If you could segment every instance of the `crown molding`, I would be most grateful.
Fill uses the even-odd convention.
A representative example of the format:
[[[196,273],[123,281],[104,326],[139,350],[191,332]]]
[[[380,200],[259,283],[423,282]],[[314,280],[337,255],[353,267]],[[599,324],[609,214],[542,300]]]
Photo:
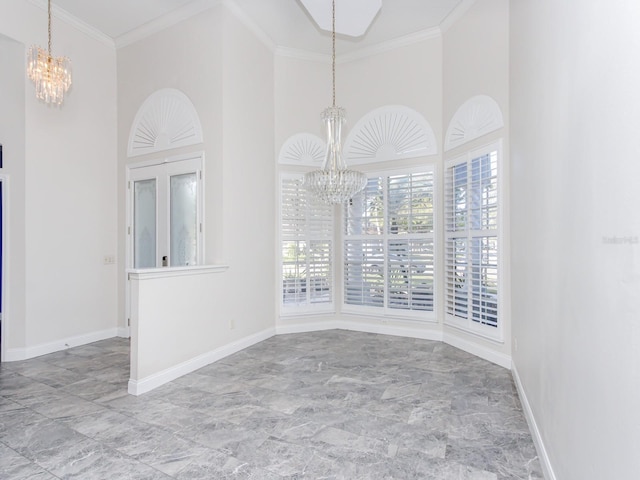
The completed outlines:
[[[447,31],[461,18],[465,15],[476,2],[476,0],[462,0],[446,18],[442,22],[439,27],[442,33]]]
[[[275,56],[291,58],[299,60],[323,63],[331,63],[331,55],[308,51],[304,50],[281,46],[277,46],[274,50]]]
[[[337,63],[345,63],[365,58],[415,44],[431,39],[441,37],[441,31],[439,27],[434,27],[400,37],[356,50],[345,54],[337,55]]]
[[[98,41],[106,46],[113,48],[115,47],[115,43],[113,39],[94,27],[86,23],[70,13],[52,3],[52,16],[53,16],[63,21],[77,30]],[[27,0],[33,5],[47,12],[48,10],[48,5],[46,0]]]
[[[275,52],[277,47],[275,43],[259,25],[251,19],[241,7],[233,0],[222,0],[222,4],[248,29],[272,52]]]
[[[222,0],[199,0],[187,4],[141,26],[133,30],[115,38],[115,44],[116,48],[127,46],[181,22],[200,13],[223,3]]]
[[[440,37],[441,32],[439,27],[434,27],[384,42],[361,48],[351,52],[337,55],[335,60],[339,64],[346,63],[394,50],[403,47],[412,45],[427,40]],[[280,46],[277,46],[274,50],[274,54],[281,57],[293,58],[299,60],[326,63],[331,63],[331,55],[318,53],[310,51]]]
[[[256,22],[254,22],[234,0],[198,0],[170,12],[114,39],[56,5],[52,5],[52,15],[92,38],[109,47],[117,49],[129,45],[218,5],[223,5],[272,52],[278,56],[325,63],[330,62],[330,55],[277,45]],[[441,36],[445,32],[454,24],[475,4],[477,0],[462,0],[438,27],[431,28],[366,47],[347,53],[338,55],[336,61],[340,63],[345,63],[390,51]],[[28,0],[28,2],[40,9],[47,11],[47,0]]]
[[[120,36],[115,39],[116,49],[129,45],[167,28],[218,5],[222,5],[228,10],[267,47],[270,51],[274,51],[276,47],[272,39],[232,0],[199,0],[172,11],[138,28]]]

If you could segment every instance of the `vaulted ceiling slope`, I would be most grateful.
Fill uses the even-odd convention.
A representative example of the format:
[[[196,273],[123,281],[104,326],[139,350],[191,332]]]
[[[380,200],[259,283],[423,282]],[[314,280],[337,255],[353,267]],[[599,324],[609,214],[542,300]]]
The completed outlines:
[[[111,0],[107,1],[89,0],[52,0],[54,17],[73,24],[78,28],[108,44],[118,47],[126,45],[201,12],[216,5],[224,4],[238,16],[273,50],[296,51],[325,55],[330,53],[330,43],[326,40],[330,34],[320,29],[299,0]],[[357,38],[342,36],[338,37],[339,53],[346,54],[392,42],[403,42],[433,34],[445,29],[472,5],[476,0],[382,0],[382,7],[365,34]],[[46,10],[47,0],[27,0]],[[336,11],[339,16],[340,2],[347,2],[351,0],[336,0]],[[331,8],[331,0],[326,0],[327,8]]]

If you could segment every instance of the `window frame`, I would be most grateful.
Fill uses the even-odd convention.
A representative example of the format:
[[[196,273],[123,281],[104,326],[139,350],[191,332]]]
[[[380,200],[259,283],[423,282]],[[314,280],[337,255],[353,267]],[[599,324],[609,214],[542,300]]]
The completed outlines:
[[[438,237],[439,217],[439,196],[438,169],[436,164],[429,162],[411,166],[379,168],[365,171],[367,178],[382,177],[382,182],[384,213],[383,218],[385,227],[383,235],[359,235],[351,236],[347,235],[347,218],[346,207],[341,206],[340,211],[339,241],[341,260],[339,266],[339,270],[336,274],[341,280],[340,290],[341,294],[341,313],[352,315],[409,321],[422,323],[436,323],[439,306],[438,300],[440,291],[438,269],[439,241]],[[433,298],[433,310],[420,310],[393,308],[389,306],[389,241],[395,238],[417,238],[421,236],[431,240],[433,260],[432,264]],[[397,175],[408,175],[418,173],[430,173],[432,177],[432,207],[433,215],[431,232],[424,234],[414,234],[410,236],[398,236],[388,233],[389,210],[388,205],[388,178]],[[357,305],[346,303],[346,242],[348,238],[376,241],[381,241],[383,248],[384,263],[383,267],[385,288],[382,306]]]
[[[505,238],[503,229],[504,225],[504,165],[503,143],[500,139],[489,144],[475,148],[444,162],[443,181],[444,199],[443,210],[443,261],[442,286],[444,295],[443,310],[444,324],[493,341],[504,342],[504,299],[507,294],[504,267]],[[493,326],[474,320],[470,312],[474,295],[468,294],[466,318],[450,314],[448,300],[450,257],[449,247],[451,239],[457,238],[466,240],[468,244],[472,238],[496,238],[497,244],[496,266],[497,276],[497,312],[496,317],[497,325]],[[497,153],[496,164],[497,211],[496,218],[497,225],[495,229],[479,230],[471,230],[465,221],[465,236],[458,232],[450,231],[447,222],[449,218],[449,169],[458,165],[467,164],[469,172],[473,160],[493,153]],[[466,265],[468,269],[473,264],[467,252]],[[473,232],[484,232],[493,232],[489,235],[473,234]],[[469,173],[465,187],[469,189]]]

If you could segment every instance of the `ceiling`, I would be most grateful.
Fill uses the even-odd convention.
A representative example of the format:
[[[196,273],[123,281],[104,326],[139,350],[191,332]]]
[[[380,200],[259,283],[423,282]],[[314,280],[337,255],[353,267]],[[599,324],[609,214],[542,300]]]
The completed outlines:
[[[249,25],[260,32],[263,39],[270,42],[273,47],[287,48],[322,54],[330,53],[329,33],[320,30],[300,0],[83,0],[52,0],[54,16],[78,20],[90,28],[113,40],[117,46],[129,43],[134,39],[143,36],[143,32],[152,32],[202,11],[216,4],[225,3]],[[339,53],[345,53],[426,31],[438,26],[470,0],[382,0],[382,7],[363,36],[357,38],[340,35],[338,42]],[[340,3],[354,0],[336,0],[337,24],[340,20]],[[29,0],[34,3],[46,9],[46,0]],[[331,2],[326,0],[330,12]]]

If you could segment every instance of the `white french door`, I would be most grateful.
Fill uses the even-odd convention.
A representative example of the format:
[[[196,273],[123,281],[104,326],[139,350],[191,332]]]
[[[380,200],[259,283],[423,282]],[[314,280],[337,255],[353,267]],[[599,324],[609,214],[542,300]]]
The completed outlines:
[[[202,217],[202,158],[199,156],[194,158],[182,159],[158,164],[129,168],[128,191],[129,218],[127,231],[128,237],[128,267],[138,269],[197,265],[203,261]]]

